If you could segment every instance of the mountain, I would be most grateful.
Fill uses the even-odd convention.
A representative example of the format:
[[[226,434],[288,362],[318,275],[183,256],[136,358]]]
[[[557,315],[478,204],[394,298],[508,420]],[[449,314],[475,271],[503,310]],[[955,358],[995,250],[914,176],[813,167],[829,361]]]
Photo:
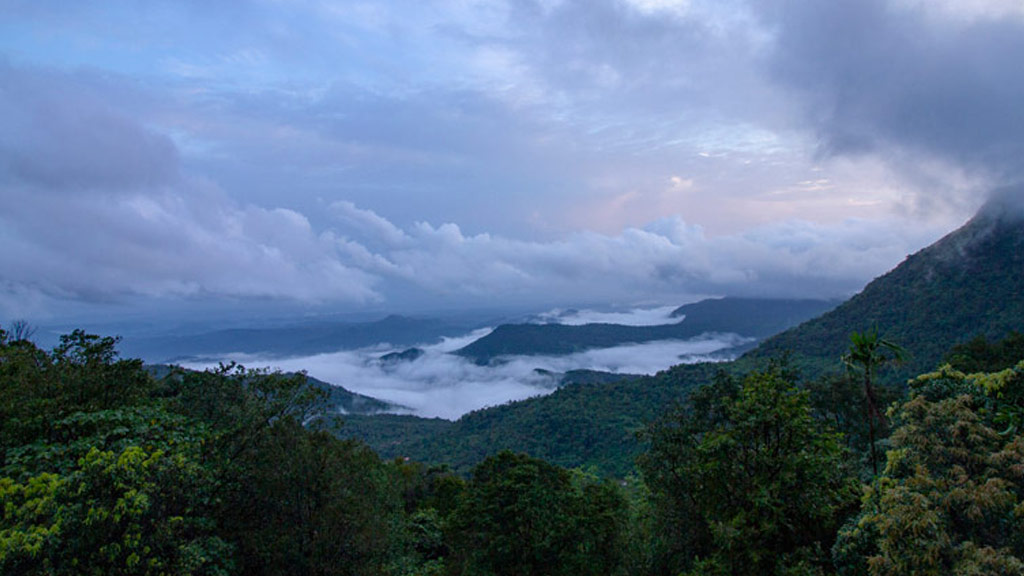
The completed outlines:
[[[579,325],[547,324],[504,324],[455,353],[481,364],[486,364],[502,356],[519,355],[565,355],[591,349],[662,340],[685,340],[711,333],[731,333],[750,338],[761,339],[835,307],[836,301],[722,298],[705,300],[677,308],[672,315],[680,319],[677,323],[648,326],[633,326],[599,323]]]
[[[1024,212],[1008,198],[998,197],[988,203],[964,226],[907,258],[896,268],[871,282],[858,294],[828,313],[770,338],[746,355],[750,358],[763,358],[791,352],[795,361],[808,373],[815,374],[837,368],[841,354],[847,349],[851,332],[877,328],[879,334],[905,348],[911,354],[907,363],[890,378],[897,379],[933,369],[953,346],[979,336],[998,339],[1011,331],[1024,329]]]
[[[177,335],[134,339],[124,344],[123,353],[153,362],[172,362],[187,358],[232,353],[262,354],[276,357],[302,356],[348,349],[354,349],[386,343],[396,346],[407,346],[437,341],[446,336],[457,336],[468,332],[478,326],[451,322],[430,318],[414,318],[392,315],[373,322],[328,322],[316,321],[279,327],[220,330],[191,335]]]

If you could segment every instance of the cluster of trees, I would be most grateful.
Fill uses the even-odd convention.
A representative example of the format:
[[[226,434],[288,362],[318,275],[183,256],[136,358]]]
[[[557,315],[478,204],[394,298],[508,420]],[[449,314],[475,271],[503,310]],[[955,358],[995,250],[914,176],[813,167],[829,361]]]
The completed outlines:
[[[51,351],[40,350],[21,333],[0,332],[0,574],[99,574],[688,575],[775,574],[779,575],[1024,574],[1024,365],[1005,360],[1014,344],[978,342],[954,351],[958,362],[983,361],[987,372],[967,374],[950,366],[914,379],[906,393],[871,381],[890,346],[871,332],[854,336],[847,359],[852,371],[804,383],[784,358],[741,376],[722,373],[646,428],[636,475],[612,481],[585,470],[564,468],[543,459],[505,451],[482,460],[467,476],[405,459],[383,461],[360,441],[340,439],[323,410],[323,392],[304,377],[226,367],[203,373],[172,369],[155,375],[138,361],[119,359],[115,339],[73,332]]]

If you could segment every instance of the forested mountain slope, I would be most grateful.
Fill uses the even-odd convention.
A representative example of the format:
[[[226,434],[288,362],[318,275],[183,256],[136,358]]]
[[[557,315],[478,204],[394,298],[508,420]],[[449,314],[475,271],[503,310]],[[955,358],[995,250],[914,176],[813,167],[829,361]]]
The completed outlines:
[[[998,339],[1011,331],[1024,329],[1024,211],[1008,198],[997,197],[989,202],[964,226],[909,257],[896,268],[868,284],[864,290],[832,311],[768,339],[749,353],[744,360],[774,356],[790,350],[798,363],[809,373],[818,373],[833,368],[848,345],[850,332],[875,329],[885,338],[905,348],[911,356],[895,377],[905,377],[934,368],[948,349],[979,335]]]

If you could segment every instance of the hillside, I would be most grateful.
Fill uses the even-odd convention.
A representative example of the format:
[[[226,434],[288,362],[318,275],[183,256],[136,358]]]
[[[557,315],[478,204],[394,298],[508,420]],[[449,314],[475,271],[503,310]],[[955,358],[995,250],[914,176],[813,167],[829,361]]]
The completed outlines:
[[[814,317],[834,307],[837,302],[817,300],[785,300],[725,298],[705,300],[682,306],[672,313],[681,320],[676,323],[650,326],[633,326],[599,323],[580,325],[546,324],[508,324],[499,326],[492,333],[455,352],[478,363],[485,364],[501,356],[514,355],[565,355],[591,349],[662,340],[686,340],[708,333],[733,333],[746,337],[760,339]]]
[[[896,268],[871,282],[860,293],[830,312],[768,339],[743,359],[771,357],[789,350],[806,372],[817,373],[835,368],[848,345],[850,332],[875,328],[886,338],[903,346],[911,355],[909,360],[893,378],[901,378],[933,368],[951,347],[980,335],[995,339],[1024,327],[1024,213],[1007,199],[997,198],[986,205],[964,226],[909,257]]]

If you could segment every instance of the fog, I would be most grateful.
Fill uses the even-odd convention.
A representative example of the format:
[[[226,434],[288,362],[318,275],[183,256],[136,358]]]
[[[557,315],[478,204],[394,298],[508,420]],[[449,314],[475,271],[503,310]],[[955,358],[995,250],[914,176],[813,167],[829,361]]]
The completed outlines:
[[[384,345],[368,348],[284,359],[272,359],[252,355],[230,354],[221,360],[234,360],[248,367],[267,367],[288,372],[304,370],[311,376],[349,390],[400,405],[403,413],[455,420],[469,411],[554,392],[559,378],[540,371],[560,373],[575,369],[588,369],[617,373],[652,374],[676,364],[713,359],[713,353],[750,341],[736,334],[709,335],[685,341],[669,340],[591,350],[566,356],[513,356],[494,366],[482,366],[450,353],[487,334],[488,328],[457,338],[449,338],[437,344],[421,346],[425,354],[413,361],[383,363],[379,359],[382,355],[402,350]],[[187,365],[199,369],[210,367],[212,362]]]

